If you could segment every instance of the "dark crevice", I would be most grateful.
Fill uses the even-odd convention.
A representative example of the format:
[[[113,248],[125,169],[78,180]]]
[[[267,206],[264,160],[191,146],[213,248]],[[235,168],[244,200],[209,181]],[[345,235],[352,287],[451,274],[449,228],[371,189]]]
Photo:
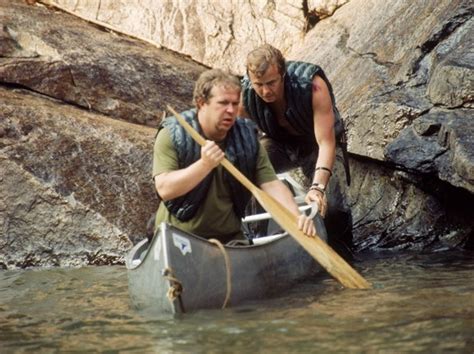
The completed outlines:
[[[99,0],[96,12],[95,19],[99,21],[99,15],[101,8],[101,0]]]
[[[234,21],[231,21],[228,26],[230,33],[230,37],[231,39],[227,41],[227,42],[224,49],[222,51],[223,54],[227,52],[231,46],[231,45],[235,38],[235,34],[233,26]]]
[[[453,32],[470,19],[471,15],[467,9],[466,11],[456,15],[441,27],[441,29],[433,34],[428,40],[419,47],[421,54],[417,60],[413,63],[412,70],[412,74],[418,71],[421,61],[439,45],[443,41],[449,37]]]
[[[372,52],[368,52],[366,53],[356,53],[360,56],[364,58],[369,58],[375,63],[380,66],[390,67],[391,66],[395,65],[395,63],[393,62],[387,61],[383,61],[379,60],[377,54]],[[355,50],[352,50],[351,48],[351,50],[355,52]]]
[[[111,116],[99,111],[97,111],[89,107],[83,106],[85,105],[80,105],[74,101],[62,100],[58,98],[44,93],[39,91],[34,90],[27,86],[19,84],[14,83],[0,82],[0,87],[10,90],[22,90],[34,95],[38,95],[42,97],[50,99],[58,103],[62,104],[66,104],[77,108],[83,110],[90,112],[93,112],[104,115],[111,118],[118,119],[115,117]]]
[[[377,53],[372,52],[362,53],[357,52],[356,50],[348,46],[345,48],[351,52],[360,57],[364,58],[369,59],[376,64],[380,66],[386,67],[390,67],[394,65],[396,65],[396,63],[388,61],[382,61],[378,59]]]
[[[314,28],[317,23],[321,20],[319,16],[314,12],[309,12],[308,3],[307,1],[303,1],[302,4],[302,8],[304,17],[306,20],[305,29],[305,33],[309,32],[312,28]]]

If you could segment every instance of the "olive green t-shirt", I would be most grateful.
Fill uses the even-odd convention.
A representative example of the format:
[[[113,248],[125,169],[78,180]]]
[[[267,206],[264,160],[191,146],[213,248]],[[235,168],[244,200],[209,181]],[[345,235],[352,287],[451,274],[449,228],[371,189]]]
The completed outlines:
[[[225,181],[223,177],[224,168],[220,165],[215,170],[213,176],[207,195],[202,202],[202,206],[197,211],[194,217],[187,221],[183,222],[179,220],[169,212],[164,203],[160,203],[155,222],[155,229],[164,221],[183,230],[205,238],[216,238],[224,242],[231,239],[242,237],[241,224],[241,219],[234,213],[230,187]],[[179,169],[177,153],[172,142],[169,132],[167,128],[162,128],[155,140],[153,162],[153,177],[165,172],[169,172]],[[257,158],[256,171],[256,181],[251,181],[258,185],[278,179],[269,160],[266,150],[260,144]]]

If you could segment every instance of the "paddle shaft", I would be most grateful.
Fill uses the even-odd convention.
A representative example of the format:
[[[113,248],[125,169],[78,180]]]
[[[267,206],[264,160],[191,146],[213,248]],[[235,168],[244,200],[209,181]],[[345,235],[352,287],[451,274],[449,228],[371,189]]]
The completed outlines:
[[[277,223],[282,227],[333,276],[345,286],[349,288],[358,288],[363,289],[372,287],[369,283],[358,273],[328,245],[319,236],[311,237],[304,234],[298,227],[296,221],[296,216],[272,197],[256,186],[232,164],[225,157],[221,162],[224,168],[249,190],[266,211],[270,213]],[[178,121],[197,143],[202,146],[207,142],[184,118],[171,107],[167,106],[168,110],[174,114]]]

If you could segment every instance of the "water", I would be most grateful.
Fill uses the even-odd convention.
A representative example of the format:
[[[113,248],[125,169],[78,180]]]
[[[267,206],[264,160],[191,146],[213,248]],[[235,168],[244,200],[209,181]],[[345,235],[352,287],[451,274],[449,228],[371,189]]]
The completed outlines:
[[[345,290],[334,280],[325,275],[307,282],[276,298],[232,309],[205,311],[178,317],[149,315],[135,311],[129,301],[126,269],[120,266],[0,272],[0,353],[54,353],[58,352],[157,353],[337,353],[345,352],[366,353],[435,352],[474,353],[474,253],[458,251],[423,255],[408,254],[358,261],[354,265],[375,287],[371,290]]]

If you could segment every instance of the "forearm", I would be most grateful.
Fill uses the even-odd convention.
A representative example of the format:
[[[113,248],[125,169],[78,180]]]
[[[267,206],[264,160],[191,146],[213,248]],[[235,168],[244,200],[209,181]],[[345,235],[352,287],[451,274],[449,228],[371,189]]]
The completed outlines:
[[[336,144],[334,125],[335,119],[331,96],[328,88],[324,80],[317,75],[313,80],[313,97],[312,97],[314,129],[315,138],[319,148],[318,157],[315,168],[315,172],[312,183],[321,184],[327,186],[334,163],[336,154],[335,152]]]
[[[301,214],[291,192],[284,183],[279,180],[275,180],[273,181],[261,184],[261,187],[266,193],[270,195],[275,199],[282,205],[284,206],[297,217]]]
[[[312,183],[322,184],[327,186],[333,169],[336,153],[335,141],[331,141],[329,138],[328,141],[321,142],[319,146],[319,150],[318,157],[316,162],[314,175]],[[330,170],[331,172],[327,171]]]
[[[176,198],[186,194],[198,185],[198,184],[213,170],[200,159],[183,169],[163,173],[155,177],[155,188],[162,200],[168,200]]]

